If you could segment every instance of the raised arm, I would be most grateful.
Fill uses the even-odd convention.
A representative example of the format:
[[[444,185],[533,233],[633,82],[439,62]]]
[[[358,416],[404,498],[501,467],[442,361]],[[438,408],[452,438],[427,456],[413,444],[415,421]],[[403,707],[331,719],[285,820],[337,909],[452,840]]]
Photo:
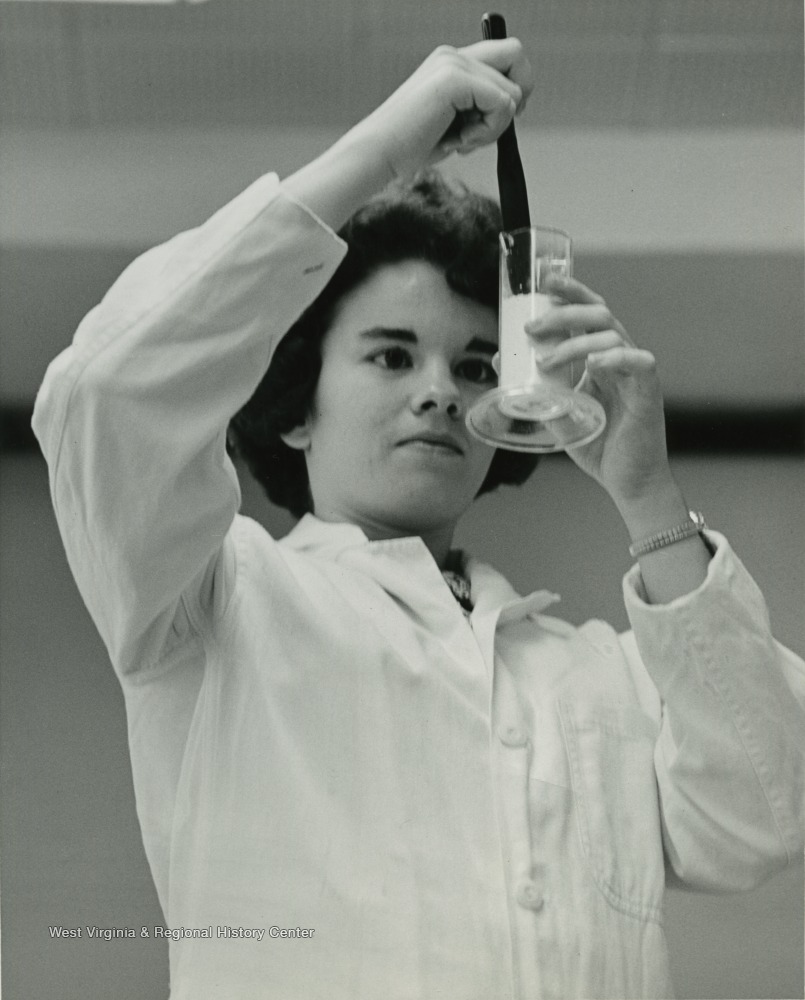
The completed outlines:
[[[154,665],[172,636],[188,626],[187,598],[205,614],[220,614],[230,597],[234,560],[228,532],[241,501],[236,475],[225,449],[227,422],[253,394],[279,339],[332,276],[346,249],[332,231],[394,176],[407,174],[458,149],[466,151],[496,139],[530,89],[529,67],[517,40],[481,43],[462,50],[439,48],[383,105],[316,160],[280,184],[276,176],[263,177],[204,224],[137,258],[80,326],[71,345],[50,365],[36,402],[33,425],[49,466],[53,502],[72,572],[118,671],[124,673]]]
[[[262,178],[203,225],[137,258],[80,326],[70,347],[50,365],[36,402],[33,424],[49,466],[52,498],[71,569],[116,668],[123,672],[152,666],[170,635],[182,596],[192,585],[204,600],[226,601],[233,559],[223,543],[241,501],[238,482],[224,445],[228,420],[252,393],[277,340],[324,285],[342,258],[343,246],[308,213],[282,197],[277,178]]]
[[[516,113],[524,107],[532,86],[530,66],[519,41],[514,38],[498,41],[485,41],[460,49],[444,46],[437,48],[405,83],[367,118],[358,124],[322,156],[290,177],[283,186],[333,228],[338,228],[372,195],[394,179],[408,177],[425,165],[434,164],[455,151],[464,155],[496,140]]]
[[[692,531],[688,537],[666,544],[688,520],[687,506],[672,474],[666,449],[662,396],[654,356],[637,346],[600,296],[577,281],[568,279],[556,283],[554,308],[526,328],[536,341],[570,329],[576,334],[542,357],[542,367],[550,371],[573,360],[586,364],[582,387],[599,399],[607,413],[607,427],[599,439],[568,452],[579,467],[602,485],[616,506],[634,543],[639,564],[628,576],[624,599],[634,631],[623,641],[636,678],[649,677],[661,700],[661,724],[655,757],[665,848],[671,872],[687,884],[710,889],[747,888],[801,853],[805,823],[802,788],[805,781],[805,663],[773,640],[763,596],[724,538]]]

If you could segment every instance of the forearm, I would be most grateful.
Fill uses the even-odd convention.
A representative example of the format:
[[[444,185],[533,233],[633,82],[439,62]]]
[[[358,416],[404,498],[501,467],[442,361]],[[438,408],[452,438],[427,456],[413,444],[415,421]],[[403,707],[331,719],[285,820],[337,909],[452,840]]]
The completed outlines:
[[[697,534],[640,556],[639,566],[647,597],[651,604],[666,604],[697,589],[705,580],[711,555],[702,539]],[[688,518],[688,508],[676,483],[671,478],[642,497],[616,502],[633,543],[657,533],[684,523]]]
[[[357,127],[350,131],[324,153],[283,181],[282,188],[290,197],[304,205],[331,228],[337,230],[373,195],[380,192],[394,177],[392,169],[379,153],[376,145],[362,137]]]

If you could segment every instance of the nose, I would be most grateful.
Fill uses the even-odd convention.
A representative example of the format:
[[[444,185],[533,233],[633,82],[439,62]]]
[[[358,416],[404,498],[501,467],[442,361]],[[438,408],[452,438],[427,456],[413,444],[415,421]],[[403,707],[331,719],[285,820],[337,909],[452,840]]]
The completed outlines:
[[[449,370],[440,366],[423,373],[422,383],[417,387],[411,399],[411,408],[415,413],[419,414],[429,411],[441,412],[455,419],[462,418],[464,410],[464,402],[458,387]]]

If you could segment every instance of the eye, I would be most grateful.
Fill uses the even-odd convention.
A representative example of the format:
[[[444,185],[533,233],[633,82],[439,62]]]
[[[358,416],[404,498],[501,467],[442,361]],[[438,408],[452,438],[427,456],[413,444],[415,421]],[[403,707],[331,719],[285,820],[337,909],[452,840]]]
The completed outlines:
[[[497,383],[497,375],[490,361],[482,358],[467,358],[459,363],[456,368],[457,374],[471,383],[481,385]]]
[[[397,371],[406,369],[412,367],[413,363],[410,352],[404,348],[397,346],[392,346],[383,349],[370,357],[371,360],[383,368],[392,371]]]

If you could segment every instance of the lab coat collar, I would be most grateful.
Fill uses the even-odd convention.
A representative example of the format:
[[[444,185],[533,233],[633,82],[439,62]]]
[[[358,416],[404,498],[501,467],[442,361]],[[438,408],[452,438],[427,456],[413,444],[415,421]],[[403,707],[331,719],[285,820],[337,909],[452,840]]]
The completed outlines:
[[[546,590],[535,591],[523,597],[518,594],[505,577],[492,567],[470,557],[467,562],[467,574],[470,580],[471,596],[475,611],[479,616],[499,611],[498,621],[502,623],[542,612],[548,607],[561,599],[558,595]]]
[[[326,522],[311,514],[306,514],[283,540],[283,544],[298,551],[336,560],[351,549],[363,548],[381,558],[396,552],[398,558],[404,554],[421,558],[431,558],[423,541],[419,537],[401,538],[388,541],[370,542],[362,528],[350,523]],[[491,614],[501,623],[540,613],[552,604],[560,600],[559,596],[546,590],[538,590],[524,597],[520,596],[502,574],[489,565],[470,557],[466,561],[466,569],[470,584],[474,609],[473,616],[484,617]],[[387,579],[382,581],[387,586]]]
[[[283,538],[282,544],[295,550],[326,557],[335,558],[348,548],[367,544],[368,540],[363,530],[356,525],[345,522],[326,522],[311,514],[305,514],[292,530]]]

